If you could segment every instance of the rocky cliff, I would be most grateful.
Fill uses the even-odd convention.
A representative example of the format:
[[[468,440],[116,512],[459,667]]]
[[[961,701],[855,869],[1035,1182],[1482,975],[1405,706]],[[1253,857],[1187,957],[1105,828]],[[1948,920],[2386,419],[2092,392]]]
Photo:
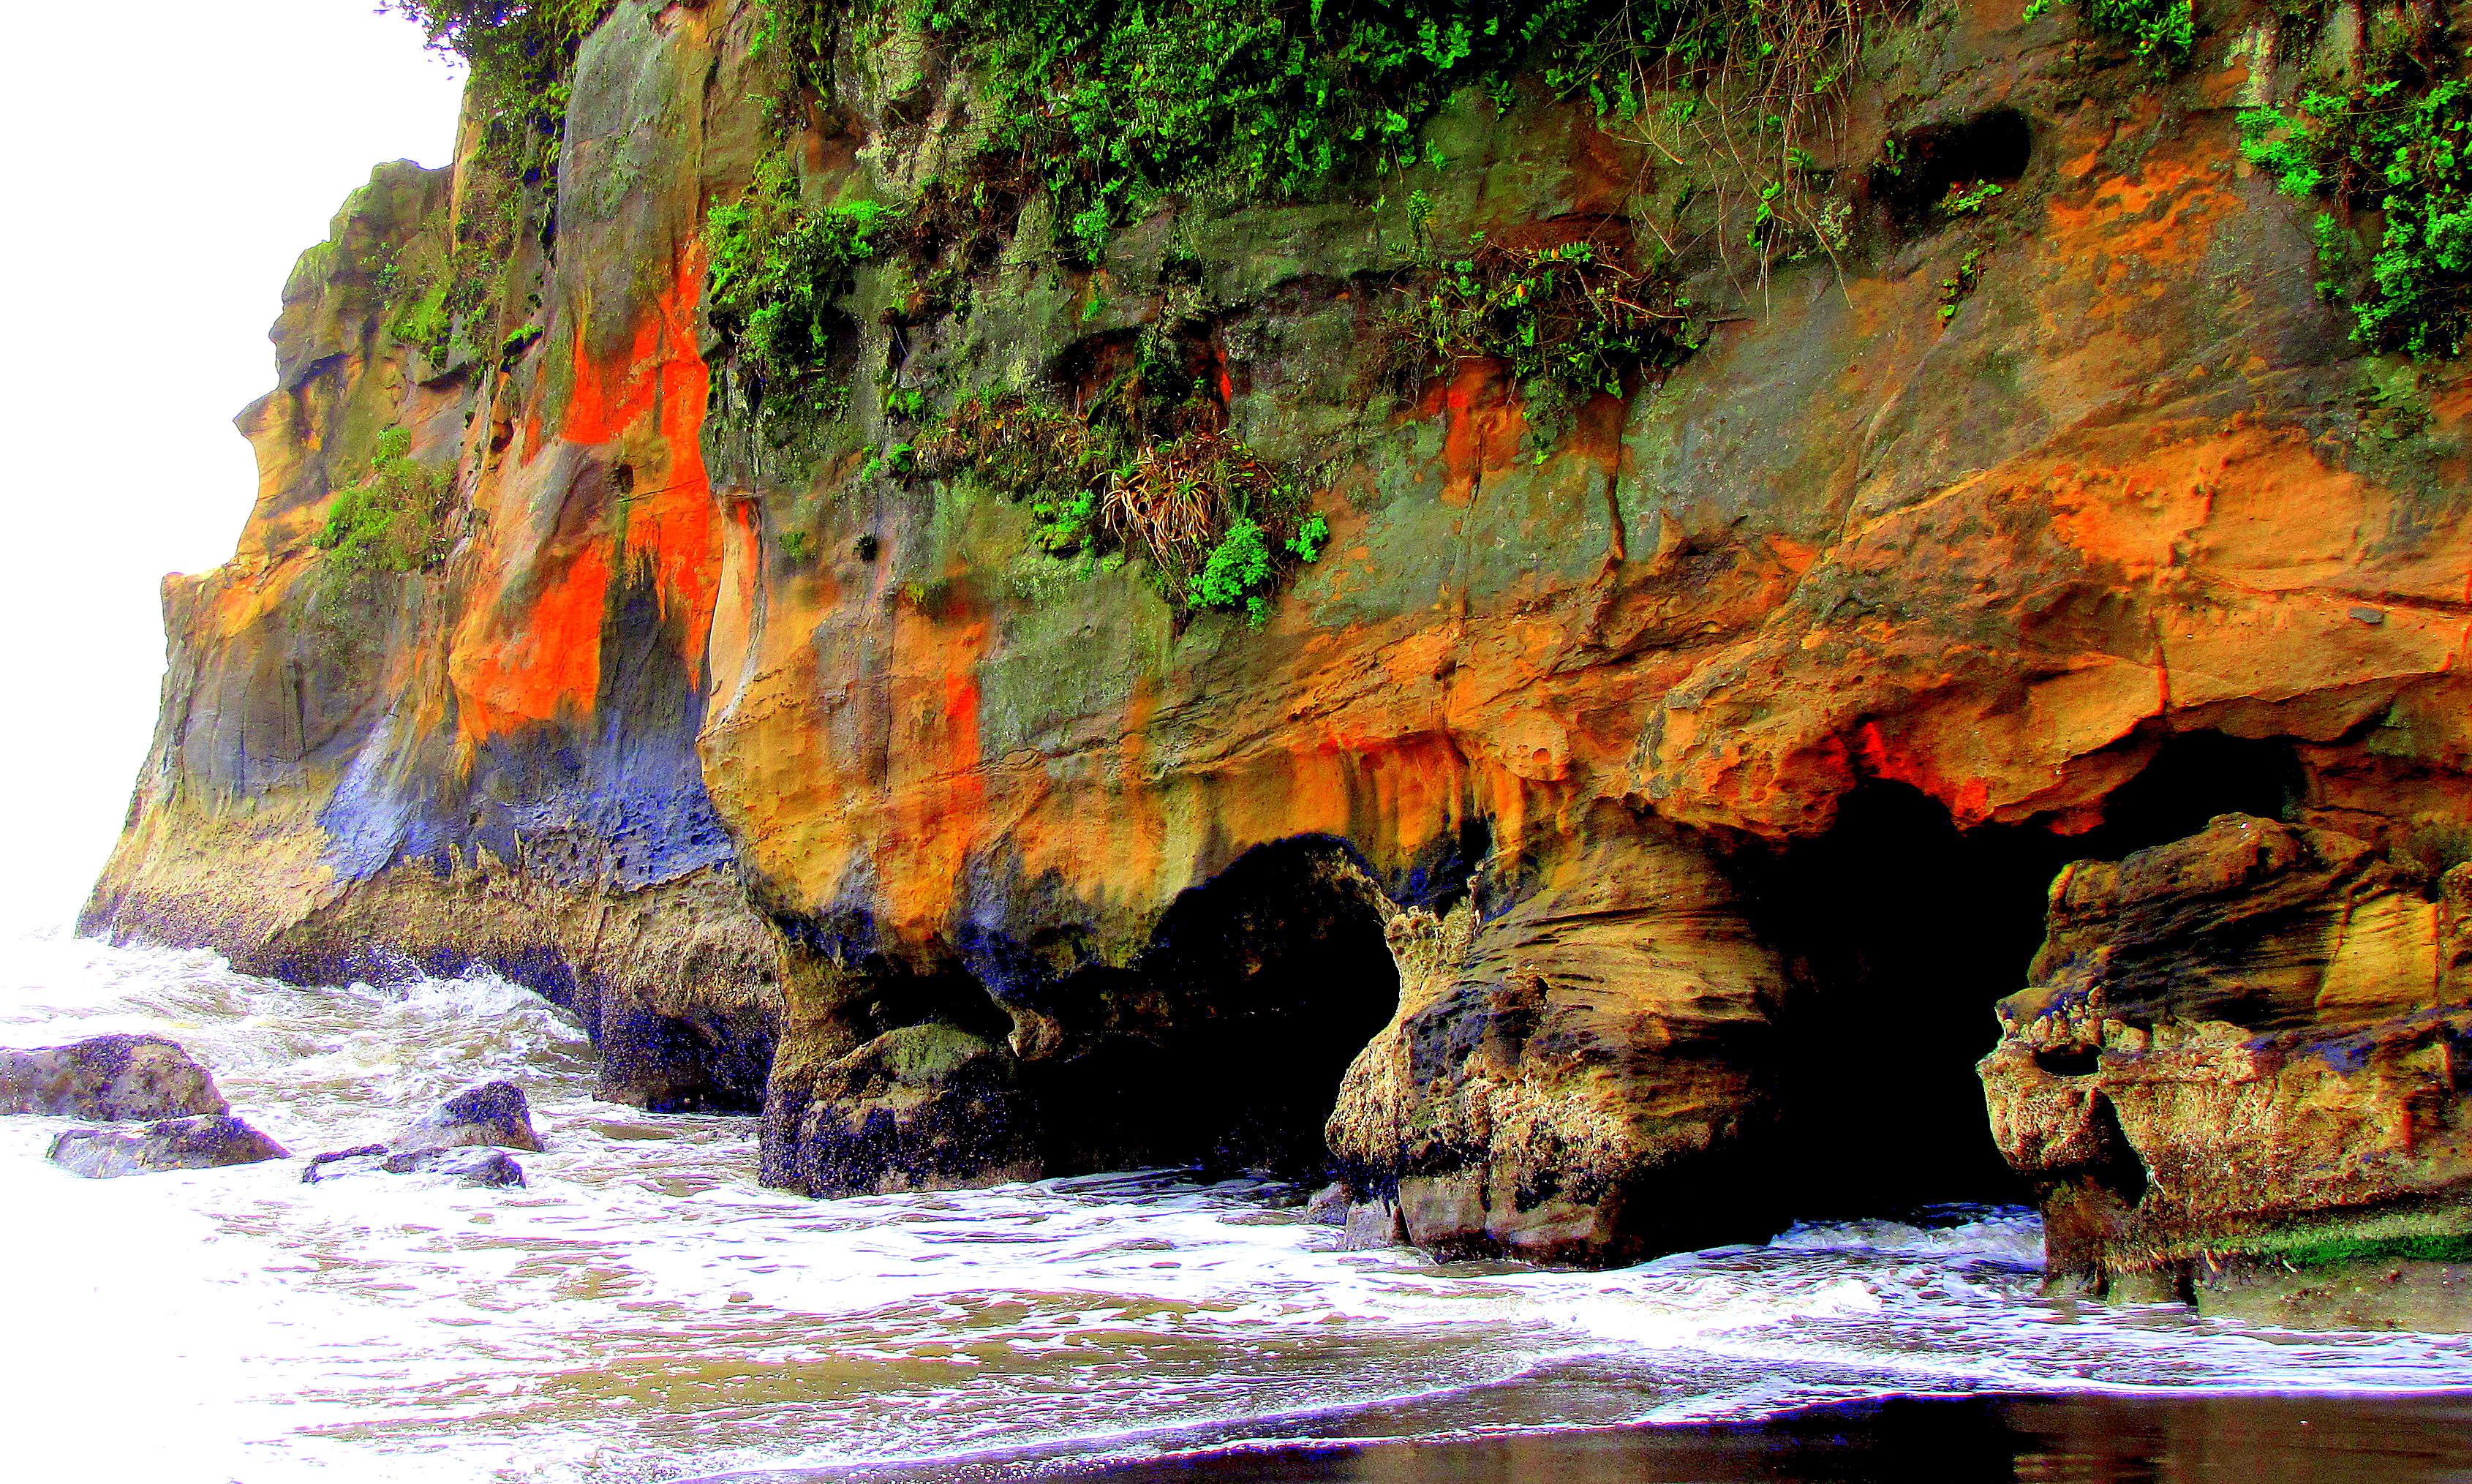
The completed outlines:
[[[2472,1246],[2459,922],[2472,737],[2459,671],[2472,602],[2454,180],[2377,197],[2355,101],[2401,77],[2431,142],[2457,137],[2442,10],[1799,5],[1731,23],[1584,5],[1067,7],[621,2],[437,27],[479,65],[456,168],[382,167],[286,289],[276,390],[243,415],[262,486],[233,562],[165,586],[172,658],[159,733],[88,930],[223,949],[242,968],[299,979],[482,963],[578,1010],[603,1047],[606,1092],[658,1109],[762,1110],[766,1178],[819,1196],[1177,1161],[1343,1181],[1365,1229],[1449,1251],[1604,1262],[1769,1232],[1785,1215],[2032,1192],[2050,1213],[2055,1275],[2096,1291],[2218,1289],[2383,1262],[2446,1282]]]

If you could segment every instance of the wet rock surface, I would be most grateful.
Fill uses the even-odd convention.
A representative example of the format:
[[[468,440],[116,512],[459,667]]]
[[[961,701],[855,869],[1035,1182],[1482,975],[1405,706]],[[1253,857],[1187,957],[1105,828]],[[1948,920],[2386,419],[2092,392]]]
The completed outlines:
[[[397,1151],[380,1143],[314,1155],[302,1169],[303,1184],[321,1184],[372,1175],[438,1174],[450,1176],[466,1185],[488,1187],[523,1187],[529,1183],[520,1163],[502,1148],[473,1147],[450,1148],[436,1147]]]
[[[0,1114],[49,1114],[100,1120],[160,1119],[228,1112],[211,1073],[176,1041],[156,1036],[107,1035],[58,1047],[19,1050],[0,1048]]]
[[[465,1089],[400,1127],[387,1141],[392,1148],[428,1150],[482,1146],[538,1152],[544,1148],[531,1121],[529,1103],[521,1089],[509,1082],[495,1082]]]
[[[198,1116],[156,1121],[138,1131],[78,1129],[62,1132],[51,1144],[46,1158],[76,1174],[94,1180],[143,1174],[248,1164],[288,1158],[286,1149],[242,1120],[228,1116]]]

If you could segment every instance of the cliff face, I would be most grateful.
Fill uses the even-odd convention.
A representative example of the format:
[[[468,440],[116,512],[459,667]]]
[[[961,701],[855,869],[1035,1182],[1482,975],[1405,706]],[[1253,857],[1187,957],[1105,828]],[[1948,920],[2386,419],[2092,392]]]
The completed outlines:
[[[1803,245],[1768,227],[1773,192],[1708,130],[1609,122],[1536,83],[1454,94],[1419,120],[1414,162],[1294,200],[1172,201],[1090,246],[1034,182],[977,188],[967,229],[950,227],[985,79],[895,21],[836,33],[807,73],[757,38],[766,7],[625,2],[577,52],[554,186],[494,190],[478,141],[458,173],[383,167],[287,288],[277,390],[244,415],[263,483],[233,562],[166,586],[172,661],[161,730],[88,929],[222,948],[243,969],[298,977],[484,962],[580,1010],[604,1048],[609,1092],[655,1107],[763,1109],[767,1177],[820,1195],[1181,1159],[1343,1177],[1367,1224],[1440,1249],[1606,1261],[1759,1233],[1785,1212],[2036,1188],[2053,1215],[2056,1272],[2183,1279],[2262,1232],[2461,1240],[2455,899],[2437,882],[2465,853],[2466,382],[2451,364],[2363,355],[2318,293],[2308,216],[2242,159],[2233,110],[2293,97],[2309,56],[2269,10],[2211,10],[2189,65],[2167,79],[2058,15],[1954,5],[1878,20],[1795,178]],[[1104,403],[1169,361],[1186,380],[1177,424],[1105,490],[1191,491],[1276,469],[1296,551],[1231,605],[1000,475],[995,458],[1067,463]],[[1503,254],[1531,267],[1583,243],[1591,262],[1656,262],[1685,328],[1605,384],[1551,397],[1506,348],[1416,345],[1412,311]],[[748,203],[855,224],[795,399],[727,300]],[[454,306],[447,271],[482,210],[505,215],[495,299]],[[935,207],[948,230],[864,246],[871,223]],[[1212,451],[1220,475],[1162,476],[1160,448]],[[363,541],[353,519],[377,491],[397,523]]]

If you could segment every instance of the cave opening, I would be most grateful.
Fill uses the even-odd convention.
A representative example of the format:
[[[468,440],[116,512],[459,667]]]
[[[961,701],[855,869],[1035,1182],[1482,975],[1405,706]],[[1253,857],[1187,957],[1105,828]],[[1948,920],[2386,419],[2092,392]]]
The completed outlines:
[[[2168,736],[2135,776],[2111,793],[2096,828],[2069,836],[2033,825],[1957,828],[1943,805],[1905,783],[1869,779],[1843,797],[1835,825],[1817,838],[1743,857],[1745,895],[1761,930],[1795,963],[1795,989],[1781,1018],[1776,1167],[1782,1207],[1802,1219],[1878,1215],[1941,1203],[2025,1204],[2031,1194],[1994,1147],[1975,1065],[1998,1039],[1991,1006],[2029,984],[2029,969],[2041,942],[2049,884],[2069,861],[2118,857],[2194,833],[2221,812],[2286,817],[2300,798],[2305,777],[2289,743],[2197,731]]]
[[[1391,1017],[1398,1001],[1398,975],[1386,938],[1382,898],[1350,848],[1332,837],[1306,836],[1256,847],[1170,904],[1138,966],[1159,1051],[1153,1110],[1118,1109],[1119,1117],[1147,1117],[1166,1152],[1213,1171],[1319,1181],[1330,1165],[1323,1131],[1346,1067]]]
[[[1948,202],[1985,187],[2008,188],[2023,178],[2032,152],[2032,128],[2024,114],[2004,106],[1959,122],[1925,125],[1893,137],[1887,156],[1874,167],[1867,183],[1871,200],[1884,208],[1893,230],[1911,236],[1949,222]]]

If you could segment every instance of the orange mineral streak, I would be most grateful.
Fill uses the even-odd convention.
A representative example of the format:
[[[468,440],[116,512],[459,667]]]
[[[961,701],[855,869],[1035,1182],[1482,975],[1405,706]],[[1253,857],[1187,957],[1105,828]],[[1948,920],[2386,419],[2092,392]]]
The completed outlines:
[[[2149,156],[2135,178],[2111,178],[2084,192],[2051,199],[2043,250],[2066,262],[2095,265],[2090,280],[2103,291],[2145,297],[2159,296],[2187,281],[2186,273],[2207,253],[2216,228],[2246,206],[2232,191],[2228,158],[2182,140],[2180,158],[2159,152]],[[2162,268],[2181,270],[2168,278],[2152,271]]]
[[[709,373],[696,351],[693,326],[702,275],[701,249],[682,253],[671,285],[641,312],[626,349],[605,362],[590,357],[583,325],[573,332],[573,388],[557,429],[559,441],[616,450],[608,462],[630,467],[633,488],[617,495],[614,516],[587,515],[577,537],[561,530],[527,567],[490,572],[495,591],[472,605],[452,663],[463,738],[468,746],[537,722],[590,715],[601,682],[601,639],[613,573],[649,571],[665,613],[678,620],[689,669],[700,666],[710,633],[724,554],[699,439],[709,393]],[[537,410],[527,420],[528,464],[536,465],[540,447]]]
[[[951,622],[905,608],[895,616],[895,660],[891,682],[892,733],[888,753],[887,803],[874,858],[885,874],[884,916],[908,936],[932,937],[952,919],[965,869],[989,834],[988,781],[982,759],[976,666],[989,640],[989,625],[983,616]]]
[[[1471,502],[1485,476],[1508,469],[1520,443],[1524,423],[1522,412],[1507,393],[1503,367],[1490,359],[1471,358],[1459,361],[1448,379],[1427,397],[1426,416],[1441,412],[1447,419],[1442,455],[1444,473],[1441,500],[1447,505],[1463,506]]]
[[[510,733],[527,724],[586,714],[599,686],[601,635],[610,575],[607,552],[596,544],[575,551],[556,576],[544,585],[519,618],[501,627],[477,616],[460,638],[450,669],[457,693],[461,737],[468,745]],[[497,631],[475,642],[474,629]],[[489,611],[476,605],[476,616]]]
[[[679,254],[670,285],[640,319],[628,352],[609,366],[595,365],[582,356],[579,330],[577,372],[560,435],[573,443],[604,444],[652,430],[659,457],[656,467],[636,468],[634,491],[625,499],[626,556],[651,563],[666,611],[683,620],[687,657],[701,656],[708,631],[721,561],[709,480],[701,456],[701,431],[709,399],[710,372],[697,352],[695,323],[704,274],[702,246],[698,242]]]

